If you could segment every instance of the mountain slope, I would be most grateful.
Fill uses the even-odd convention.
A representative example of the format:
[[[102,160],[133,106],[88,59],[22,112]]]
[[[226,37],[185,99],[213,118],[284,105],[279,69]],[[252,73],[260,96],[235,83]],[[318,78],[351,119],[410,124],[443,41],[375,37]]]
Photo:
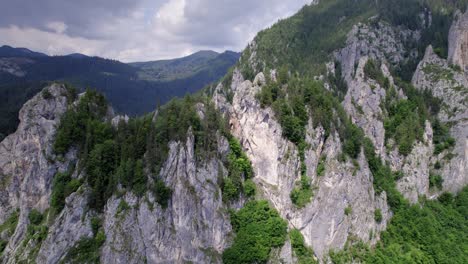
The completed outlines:
[[[90,90],[78,97],[62,85],[48,86],[22,108],[20,129],[0,143],[0,210],[7,213],[0,215],[3,263],[35,260],[41,262],[159,263],[163,262],[234,263],[465,263],[468,227],[467,124],[467,50],[468,14],[457,11],[458,1],[430,1],[423,5],[417,0],[366,1],[333,0],[304,7],[297,15],[282,21],[259,34],[243,53],[241,59],[216,87],[209,87],[199,94],[170,101],[153,113],[139,118],[116,116],[99,93]],[[309,40],[321,36],[331,49],[325,52]],[[332,26],[322,33],[318,27],[325,17]]]
[[[10,46],[4,45],[0,47],[0,57],[28,57],[32,58],[37,57],[45,57],[48,55],[41,53],[32,51],[28,49],[24,48],[14,48]]]

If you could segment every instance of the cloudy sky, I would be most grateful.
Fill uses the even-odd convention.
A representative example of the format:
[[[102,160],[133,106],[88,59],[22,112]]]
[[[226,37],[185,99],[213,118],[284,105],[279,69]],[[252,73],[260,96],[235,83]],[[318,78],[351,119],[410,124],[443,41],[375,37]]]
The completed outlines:
[[[139,0],[0,0],[0,45],[9,45],[17,47],[23,47],[53,55],[67,54],[76,52],[88,55],[94,55],[121,60],[127,62],[152,60],[179,57],[204,49],[210,49],[218,51],[230,50],[241,51],[259,30],[269,26],[279,19],[292,15],[311,0]]]

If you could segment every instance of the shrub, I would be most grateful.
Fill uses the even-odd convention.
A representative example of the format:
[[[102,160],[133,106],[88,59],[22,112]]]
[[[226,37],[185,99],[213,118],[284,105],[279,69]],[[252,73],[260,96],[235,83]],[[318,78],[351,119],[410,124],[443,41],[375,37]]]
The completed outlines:
[[[28,218],[31,225],[38,225],[42,222],[43,218],[43,216],[40,212],[35,209],[32,209],[29,213]]]
[[[432,173],[429,177],[429,184],[430,188],[433,188],[442,189],[443,179],[440,175],[432,175]]]
[[[95,237],[89,238],[90,237],[81,238],[73,248],[71,248],[64,259],[64,263],[100,263],[100,249],[104,242],[105,242],[106,238],[103,232],[98,232]]]
[[[270,253],[272,247],[281,247],[285,242],[287,230],[287,224],[279,215],[277,211],[270,208],[267,201],[251,201],[236,213],[232,213],[231,220],[233,230],[236,234],[233,244],[223,252],[223,263],[264,263],[268,260]]]
[[[77,179],[72,179],[71,176],[73,169],[69,169],[69,171],[62,173],[58,171],[54,177],[52,188],[51,199],[51,206],[54,210],[54,213],[58,213],[62,210],[65,205],[65,200],[69,195],[73,193],[81,186],[81,182]]]
[[[253,175],[253,170],[250,161],[247,156],[242,150],[240,143],[233,137],[231,136],[229,137],[230,152],[228,156],[227,163],[227,169],[229,173],[227,178],[223,182],[222,186],[223,196],[223,200],[226,202],[232,201],[237,199],[241,192],[248,193],[252,194],[252,191],[256,191],[251,188],[256,186],[252,183],[254,182],[245,181],[243,185],[243,179],[250,179]],[[245,185],[247,183],[251,186],[246,186]]]
[[[366,77],[374,80],[378,83],[383,87],[387,86],[385,85],[388,80],[386,81],[386,79],[381,70],[380,67],[375,60],[371,59],[368,59],[364,68],[364,72]]]
[[[297,187],[293,189],[290,195],[291,200],[293,204],[297,206],[298,208],[302,208],[306,206],[311,200],[313,196],[313,192],[310,185],[309,180],[305,175],[302,175],[301,178],[300,187]]]
[[[101,227],[102,225],[102,220],[98,217],[94,217],[92,218],[91,219],[91,227],[94,235],[96,235]]]
[[[118,207],[117,208],[116,214],[118,215],[130,209],[131,208],[124,198],[122,198],[119,203]]]
[[[254,197],[256,193],[256,186],[254,182],[251,179],[247,179],[244,184],[244,192],[247,197]]]
[[[14,232],[18,223],[19,215],[19,211],[15,209],[5,221],[4,223],[0,225],[0,234],[6,231],[6,234],[9,236],[13,235]]]
[[[166,186],[162,180],[157,180],[154,185],[153,192],[154,195],[156,200],[161,206],[163,208],[167,208],[169,199],[171,198],[172,194],[172,190],[168,187]]]
[[[298,259],[298,263],[303,264],[309,264],[318,263],[314,257],[314,254],[312,249],[307,247],[305,244],[304,238],[303,237],[299,230],[295,229],[292,229],[289,234],[292,248],[295,254]]]
[[[231,178],[226,178],[224,181],[223,187],[222,188],[223,198],[224,202],[227,202],[232,201],[238,198],[240,191],[238,187],[234,184]]]
[[[43,99],[48,100],[53,98],[53,96],[50,92],[48,88],[43,89],[45,90],[42,90],[41,96],[42,94]]]
[[[381,222],[383,218],[382,214],[381,209],[376,209],[374,212],[374,219],[377,223],[381,223]]]
[[[4,240],[0,240],[0,253],[1,253],[3,252],[6,247],[8,243],[8,241]],[[1,257],[1,254],[0,255]]]
[[[345,215],[348,216],[352,213],[352,208],[349,206],[345,208],[344,211]]]
[[[325,171],[326,167],[325,169],[326,161],[326,156],[322,156],[320,159],[319,163],[318,163],[316,171],[317,175],[318,176],[320,177],[324,175]]]

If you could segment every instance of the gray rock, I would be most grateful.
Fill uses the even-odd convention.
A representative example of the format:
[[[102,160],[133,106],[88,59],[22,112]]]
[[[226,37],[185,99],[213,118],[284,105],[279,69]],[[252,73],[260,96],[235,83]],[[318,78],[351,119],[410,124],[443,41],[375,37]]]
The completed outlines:
[[[323,129],[319,128],[314,129],[310,123],[307,129],[307,141],[311,147],[306,153],[307,173],[316,188],[313,201],[300,211],[292,203],[289,195],[300,179],[300,162],[296,146],[282,137],[282,128],[276,120],[274,111],[269,108],[263,109],[254,96],[261,88],[247,80],[243,82],[239,72],[235,69],[233,79],[233,86],[234,96],[232,105],[222,96],[219,85],[213,99],[216,106],[230,116],[231,132],[238,138],[252,163],[255,174],[254,180],[257,185],[261,197],[268,200],[279,212],[282,217],[288,221],[290,227],[299,229],[303,235],[307,244],[312,247],[319,257],[325,256],[329,249],[338,249],[343,247],[349,235],[353,234],[366,241],[370,240],[369,236],[370,232],[377,233],[376,237],[371,239],[373,243],[378,237],[378,231],[383,230],[390,215],[386,203],[385,194],[378,196],[374,194],[371,175],[361,154],[360,163],[361,169],[353,176],[355,169],[350,163],[342,164],[336,161],[336,157],[340,153],[341,147],[340,140],[336,137],[330,137],[325,143]],[[319,159],[323,153],[328,156],[325,176],[318,178],[315,172]],[[378,208],[382,209],[385,218],[380,225],[374,222],[374,211]],[[343,210],[349,206],[353,208],[353,215],[346,217]],[[257,79],[262,79],[262,73],[258,73]]]
[[[67,162],[61,163],[52,161],[52,142],[56,127],[62,115],[67,108],[66,88],[62,85],[54,84],[46,88],[53,97],[46,99],[40,93],[27,102],[20,111],[19,115],[20,123],[16,132],[5,138],[0,144],[0,179],[2,183],[0,191],[0,224],[16,209],[20,209],[19,221],[15,232],[11,238],[4,252],[4,260],[8,260],[10,256],[14,255],[25,234],[28,223],[28,215],[30,210],[34,208],[42,212],[48,208],[52,178],[57,170],[64,170],[67,166]],[[67,157],[66,160],[73,159],[73,157]]]
[[[464,71],[468,65],[468,11],[463,14],[457,10],[454,21],[450,29],[449,33],[448,60],[450,64],[454,64],[460,66]]]
[[[468,182],[468,81],[467,72],[451,67],[447,61],[437,56],[430,45],[426,50],[425,56],[418,66],[412,80],[413,85],[417,88],[423,90],[427,89],[431,91],[433,95],[441,99],[443,103],[439,118],[442,122],[449,122],[451,126],[450,132],[456,143],[453,150],[445,151],[433,160],[433,163],[438,162],[444,166],[440,172],[444,180],[443,185],[443,190],[454,192],[461,190]],[[458,37],[451,31],[450,46],[455,45],[451,41],[458,41]],[[447,162],[444,157],[451,152],[455,156]],[[459,34],[465,34],[464,31]]]
[[[194,153],[194,137],[190,132],[186,142],[172,142],[167,160],[161,171],[160,176],[173,191],[168,208],[164,209],[154,201],[151,193],[147,194],[146,198],[139,199],[132,194],[128,194],[121,198],[113,197],[106,205],[104,226],[107,239],[102,251],[101,262],[106,263],[174,263],[188,262],[199,263],[219,263],[221,254],[228,245],[231,229],[229,216],[222,201],[221,191],[217,183],[219,174],[223,175],[224,169],[220,160],[212,159],[198,163]],[[120,200],[125,200],[131,209],[118,212]],[[219,143],[225,151],[227,141],[223,138]]]

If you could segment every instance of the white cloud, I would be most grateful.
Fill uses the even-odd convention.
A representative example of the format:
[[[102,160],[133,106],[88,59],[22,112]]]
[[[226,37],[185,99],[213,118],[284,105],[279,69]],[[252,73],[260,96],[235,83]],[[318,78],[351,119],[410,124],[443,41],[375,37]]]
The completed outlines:
[[[63,22],[56,21],[52,22],[48,22],[46,25],[46,27],[52,30],[56,33],[58,34],[62,34],[66,31],[67,27],[67,25]]]
[[[12,16],[7,24],[0,17],[0,44],[25,47],[50,54],[63,54],[76,52],[128,61],[142,61],[178,57],[203,49],[212,49],[218,51],[229,49],[241,51],[258,31],[272,24],[281,18],[292,15],[310,0],[191,0],[121,0],[109,2],[102,0],[86,0],[80,7],[78,2],[66,2],[69,6],[61,6],[44,10],[41,16],[19,20]],[[44,0],[44,6],[55,6],[57,0]],[[62,1],[59,5],[66,5]],[[96,18],[97,13],[102,16]]]
[[[51,55],[65,54],[77,52],[90,55],[94,54],[97,51],[105,48],[106,44],[104,41],[92,40],[80,37],[71,37],[62,33],[44,31],[33,28],[21,28],[17,26],[11,26],[4,28],[0,28],[0,34],[2,37],[2,41],[9,45],[19,47],[27,47],[37,51],[41,51]]]

